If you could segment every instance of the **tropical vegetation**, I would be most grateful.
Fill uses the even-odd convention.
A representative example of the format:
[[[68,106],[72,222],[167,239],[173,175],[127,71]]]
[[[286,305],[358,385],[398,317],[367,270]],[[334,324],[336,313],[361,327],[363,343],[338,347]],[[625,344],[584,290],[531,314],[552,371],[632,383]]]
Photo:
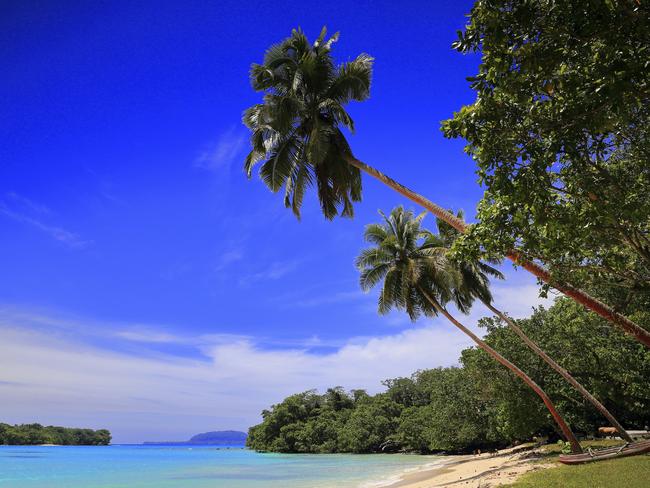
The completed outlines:
[[[537,437],[556,441],[562,437],[557,425],[537,395],[510,371],[497,363],[481,349],[472,347],[462,351],[458,367],[440,368],[419,371],[407,378],[396,378],[384,381],[385,390],[372,396],[362,390],[345,391],[341,388],[333,388],[321,395],[312,390],[290,396],[262,413],[262,422],[250,429],[247,444],[253,449],[283,452],[382,452],[409,451],[425,453],[436,452],[470,452],[476,449],[498,448]],[[603,319],[587,311],[571,300],[560,298],[549,309],[539,308],[528,318],[515,321],[525,333],[565,367],[629,429],[642,429],[650,424],[650,391],[647,387],[647,379],[650,375],[650,352],[636,341],[606,326]],[[479,323],[486,331],[483,341],[520,366],[552,398],[557,409],[579,436],[594,436],[603,424],[603,417],[576,391],[527,348],[513,331],[497,318],[487,317]]]
[[[556,361],[534,341],[530,339],[508,315],[495,307],[487,293],[476,293],[476,298],[480,300],[486,308],[507,325],[532,351],[557,372],[590,403],[598,410],[617,431],[619,436],[628,442],[632,442],[632,438],[612,413],[569,372]],[[487,287],[487,275],[503,279],[503,275],[490,266],[475,258],[469,258],[467,254],[461,259],[454,259],[451,251],[457,240],[461,238],[462,234],[438,218],[437,226],[441,242],[445,247],[448,256],[452,256],[452,260],[461,273],[465,281],[471,284],[470,292]],[[457,217],[462,219],[463,213],[459,212]]]
[[[408,378],[395,378],[383,382],[385,390],[372,396],[359,389],[348,392],[335,387],[321,395],[313,390],[293,395],[262,413],[262,422],[250,429],[247,443],[252,449],[283,452],[391,452],[404,450],[424,453],[444,451],[459,452],[501,447],[538,437],[554,441],[562,437],[557,425],[537,395],[518,378],[479,348],[464,349],[459,359],[459,366],[418,371]],[[605,326],[605,321],[565,298],[560,298],[549,309],[539,308],[529,318],[516,321],[522,330],[577,377],[583,385],[597,396],[618,419],[630,429],[641,429],[650,424],[650,392],[647,387],[647,379],[650,375],[650,353],[633,339]],[[603,417],[574,389],[565,382],[538,357],[532,354],[513,332],[499,320],[489,317],[480,322],[486,331],[484,341],[518,364],[553,400],[560,413],[580,436],[594,436],[603,424]]]
[[[476,165],[479,179],[486,191],[478,206],[478,222],[459,243],[459,253],[500,257],[515,247],[526,260],[542,260],[551,270],[551,282],[558,285],[579,283],[602,300],[609,298],[593,288],[604,283],[631,302],[650,293],[650,60],[650,5],[634,0],[606,1],[477,1],[471,12],[469,22],[453,47],[462,53],[481,52],[479,71],[469,78],[477,101],[462,108],[442,126],[446,136],[466,139],[466,150]],[[619,323],[650,347],[650,335],[645,329]]]
[[[111,435],[109,431],[104,429],[97,430],[78,428],[70,428],[54,426],[43,426],[37,423],[31,424],[10,425],[4,423],[0,423],[0,445],[36,445],[45,444],[68,445],[90,445],[97,446],[110,444],[111,440]]]

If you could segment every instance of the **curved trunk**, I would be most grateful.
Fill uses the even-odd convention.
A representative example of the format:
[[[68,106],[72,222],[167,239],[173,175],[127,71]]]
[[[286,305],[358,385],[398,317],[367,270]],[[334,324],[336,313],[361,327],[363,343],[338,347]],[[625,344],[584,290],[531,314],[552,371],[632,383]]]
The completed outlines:
[[[558,290],[607,320],[648,347],[650,347],[650,333],[626,317],[616,312],[610,307],[583,291],[568,284],[554,282],[547,270],[533,262],[526,260],[518,251],[514,250],[506,254],[508,258]],[[446,210],[368,165],[358,160],[352,156],[348,156],[346,160],[349,164],[367,173],[393,189],[410,200],[420,205],[445,222],[464,234],[468,228],[467,224]]]
[[[533,380],[520,369],[509,361],[488,345],[456,319],[439,304],[436,300],[432,299],[428,293],[422,289],[420,291],[438,312],[442,314],[458,328],[472,339],[479,347],[485,351],[497,361],[510,370],[525,382],[542,400],[567,440],[570,444],[573,453],[581,453],[582,449],[577,439],[571,430],[557,410],[548,396]]]
[[[645,346],[650,347],[650,332],[641,327],[626,317],[618,313],[613,309],[599,300],[589,295],[585,292],[566,283],[558,283],[553,281],[548,270],[537,264],[522,257],[520,253],[516,251],[512,251],[507,254],[508,258],[536,276],[543,281],[549,284],[564,294],[602,317],[619,328],[624,332],[632,336],[638,341],[644,344]]]
[[[633,440],[626,431],[611,413],[587,390],[566,370],[551,358],[532,340],[516,325],[514,321],[493,306],[487,300],[481,300],[484,305],[501,319],[506,322],[511,329],[519,336],[521,340],[541,358],[552,368],[557,372],[600,412],[605,416],[610,423],[619,433],[622,439],[628,442],[633,442]]]

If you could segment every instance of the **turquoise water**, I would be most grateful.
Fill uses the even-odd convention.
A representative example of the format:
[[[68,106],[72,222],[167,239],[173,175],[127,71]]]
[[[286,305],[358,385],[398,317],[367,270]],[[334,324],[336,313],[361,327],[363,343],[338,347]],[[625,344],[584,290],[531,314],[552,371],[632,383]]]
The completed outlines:
[[[212,447],[161,446],[118,446],[94,447],[58,446],[54,447],[14,446],[0,446],[0,488],[199,488],[321,488],[328,487],[345,488],[377,486],[388,479],[395,479],[400,473],[440,461],[440,457],[407,455],[296,455],[257,453],[249,450]]]

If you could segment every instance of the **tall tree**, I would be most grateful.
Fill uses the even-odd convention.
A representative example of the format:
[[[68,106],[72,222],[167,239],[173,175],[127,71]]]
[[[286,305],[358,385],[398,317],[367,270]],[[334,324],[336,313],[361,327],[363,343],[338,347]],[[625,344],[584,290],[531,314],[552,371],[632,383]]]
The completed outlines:
[[[338,215],[353,216],[353,203],[361,200],[361,170],[374,177],[412,201],[422,206],[461,232],[466,232],[469,228],[464,222],[442,208],[357,159],[354,155],[340,127],[354,131],[354,122],[344,108],[350,101],[363,101],[369,97],[373,58],[366,54],[360,54],[355,60],[336,66],[331,54],[331,47],[338,39],[338,33],[326,40],[326,31],[324,27],[318,39],[312,44],[301,30],[294,30],[290,37],[268,49],[262,64],[253,64],[250,73],[251,84],[255,90],[264,93],[263,103],[254,105],[245,111],[243,121],[251,131],[252,148],[245,161],[245,171],[251,178],[254,166],[261,161],[260,176],[274,193],[284,188],[284,202],[298,217],[306,189],[315,184],[324,216],[331,219]],[[566,283],[557,282],[543,267],[529,260],[515,250],[506,255],[539,278],[605,318],[650,347],[650,334],[631,320],[581,290]]]
[[[429,316],[442,315],[464,333],[493,358],[520,378],[540,397],[555,420],[566,439],[570,442],[573,452],[581,452],[580,446],[572,431],[557,410],[548,396],[530,377],[488,345],[447,311],[446,304],[452,302],[461,311],[467,312],[477,294],[489,298],[489,292],[486,281],[468,281],[463,269],[448,259],[444,242],[440,237],[422,229],[420,224],[424,214],[414,218],[412,212],[406,211],[401,207],[396,207],[384,220],[384,224],[373,224],[366,227],[365,238],[373,246],[361,252],[357,260],[357,266],[361,272],[360,285],[366,292],[383,281],[378,303],[378,311],[383,314],[394,308],[406,310],[411,320],[415,320],[421,315]],[[468,289],[478,289],[482,291],[467,293]]]
[[[477,96],[473,104],[463,107],[442,125],[445,135],[467,139],[466,151],[478,165],[478,175],[486,190],[478,208],[478,222],[461,242],[465,253],[503,255],[517,246],[522,258],[542,260],[557,283],[579,283],[594,293],[606,286],[650,298],[650,103],[650,4],[636,0],[602,1],[598,0],[530,1],[497,0],[475,2],[469,22],[454,46],[461,52],[481,52],[481,63],[476,74],[468,79]],[[647,346],[647,331],[638,330],[638,335]]]

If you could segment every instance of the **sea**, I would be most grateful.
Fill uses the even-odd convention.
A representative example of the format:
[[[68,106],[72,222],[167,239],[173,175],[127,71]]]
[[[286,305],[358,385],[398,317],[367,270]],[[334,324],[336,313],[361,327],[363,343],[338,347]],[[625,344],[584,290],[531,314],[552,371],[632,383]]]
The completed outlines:
[[[300,454],[259,453],[240,447],[208,446],[166,446],[112,445],[103,446],[0,446],[0,488],[266,488],[369,488],[387,486],[395,482],[406,472],[430,468],[445,461],[443,457],[400,454],[372,454],[368,455],[326,454],[312,455]]]

